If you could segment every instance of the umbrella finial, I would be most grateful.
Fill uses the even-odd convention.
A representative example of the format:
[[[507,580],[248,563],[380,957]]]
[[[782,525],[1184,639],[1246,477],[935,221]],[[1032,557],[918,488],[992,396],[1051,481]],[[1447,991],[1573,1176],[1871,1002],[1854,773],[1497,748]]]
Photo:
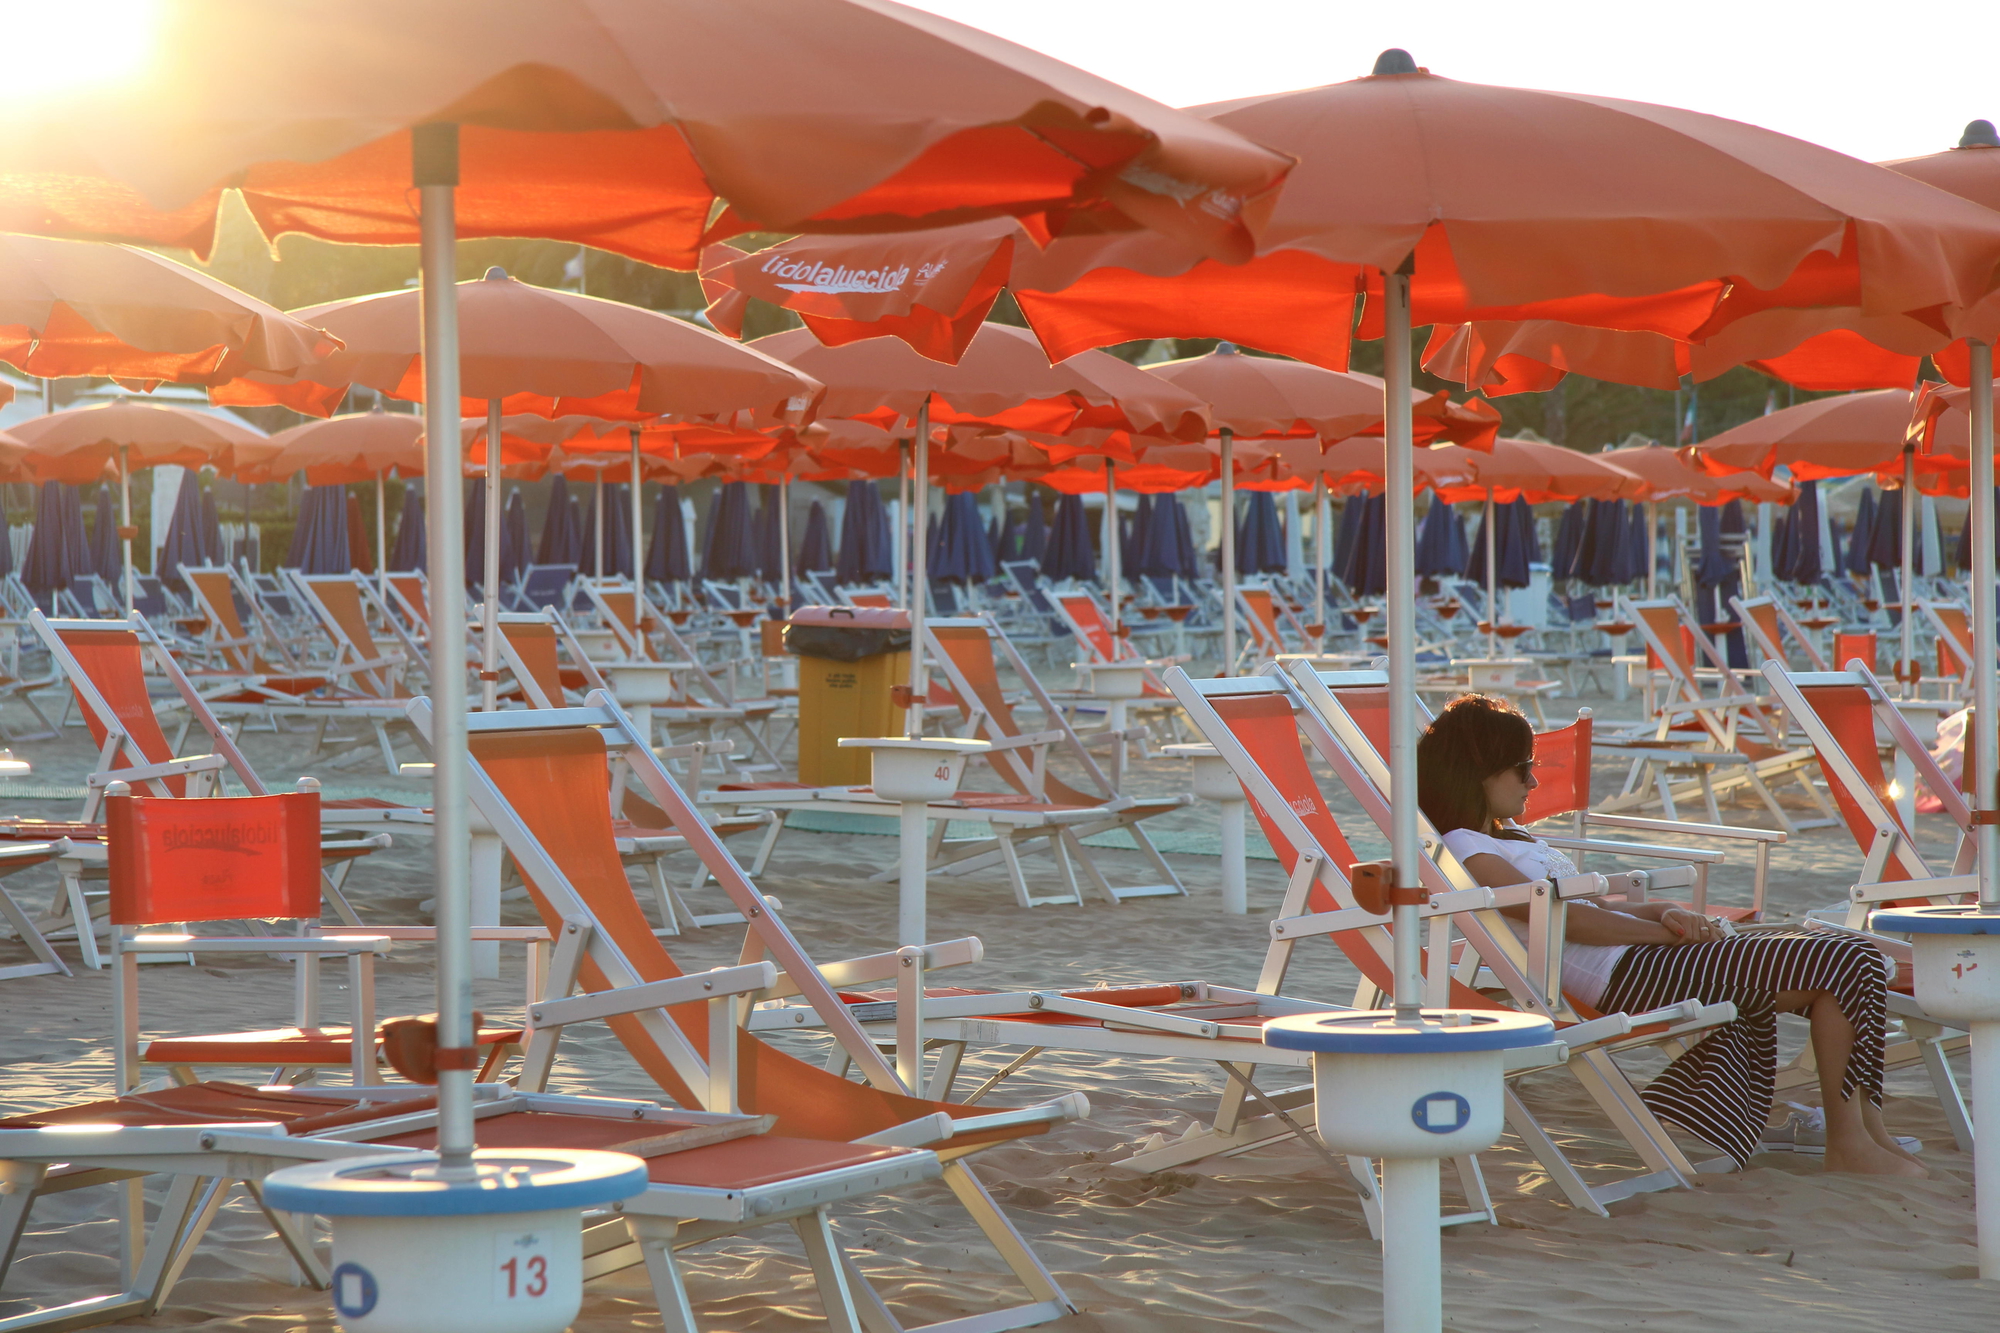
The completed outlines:
[[[1984,119],[1975,119],[1968,123],[1957,145],[1960,148],[1989,147],[2000,147],[2000,135],[1992,121]]]
[[[1240,351],[1237,345],[1228,341],[1219,342],[1214,351],[1214,355],[1237,355]]]
[[[503,267],[496,265],[488,268],[484,276],[485,281],[499,282],[507,281],[509,276]]]
[[[1401,48],[1389,48],[1378,55],[1370,76],[1411,74],[1419,72],[1419,68],[1410,54]]]

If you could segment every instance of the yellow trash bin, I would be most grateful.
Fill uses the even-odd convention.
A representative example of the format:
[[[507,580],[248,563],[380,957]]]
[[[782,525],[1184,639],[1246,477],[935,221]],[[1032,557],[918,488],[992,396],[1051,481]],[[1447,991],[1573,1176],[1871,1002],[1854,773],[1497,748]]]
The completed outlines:
[[[798,660],[799,721],[797,739],[799,781],[810,786],[864,785],[870,781],[870,758],[866,750],[839,748],[840,737],[900,735],[904,720],[892,701],[891,689],[908,683],[910,627],[907,612],[883,608],[803,607],[787,623],[784,649]]]

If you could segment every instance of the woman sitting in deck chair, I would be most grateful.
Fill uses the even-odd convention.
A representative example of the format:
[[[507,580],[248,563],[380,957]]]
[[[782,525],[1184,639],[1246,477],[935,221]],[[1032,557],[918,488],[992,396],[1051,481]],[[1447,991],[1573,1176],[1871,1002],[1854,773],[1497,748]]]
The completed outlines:
[[[1734,1002],[1740,1017],[1702,1040],[1653,1079],[1641,1095],[1649,1109],[1722,1149],[1741,1165],[1756,1151],[1772,1100],[1776,1064],[1777,1012],[1808,1014],[1826,1112],[1826,1170],[1919,1177],[1928,1173],[1884,1128],[1880,1113],[1887,979],[1886,958],[1863,940],[1829,934],[1767,931],[1738,935],[1717,920],[1667,903],[1595,904],[1578,901],[1567,910],[1563,962],[1565,990],[1603,1012],[1635,1012],[1693,997],[1705,1003]],[[1418,746],[1420,806],[1449,849],[1480,884],[1498,887],[1577,873],[1564,854],[1514,826],[1534,787],[1534,732],[1525,717],[1501,699],[1471,694],[1454,700],[1427,729]],[[1504,908],[1507,915],[1527,917],[1527,908]]]

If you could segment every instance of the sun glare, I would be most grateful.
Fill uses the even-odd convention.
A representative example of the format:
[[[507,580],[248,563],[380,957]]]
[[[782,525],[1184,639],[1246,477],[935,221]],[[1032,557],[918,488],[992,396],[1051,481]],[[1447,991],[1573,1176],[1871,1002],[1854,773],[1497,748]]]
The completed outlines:
[[[9,69],[0,89],[0,98],[15,101],[113,84],[138,72],[152,50],[158,25],[160,0],[0,0],[0,33],[4,33]]]

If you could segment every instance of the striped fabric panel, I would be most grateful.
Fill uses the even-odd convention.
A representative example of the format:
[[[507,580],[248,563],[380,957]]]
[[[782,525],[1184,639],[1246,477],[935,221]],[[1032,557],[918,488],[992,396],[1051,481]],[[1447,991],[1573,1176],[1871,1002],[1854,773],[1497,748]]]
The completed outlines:
[[[1712,1033],[1654,1078],[1640,1095],[1652,1112],[1723,1150],[1740,1165],[1754,1153],[1772,1102],[1777,1059],[1776,997],[1783,992],[1822,991],[1833,994],[1857,1035],[1843,1078],[1843,1093],[1851,1098],[1860,1090],[1879,1106],[1883,1076],[1887,971],[1884,955],[1862,940],[1818,933],[1760,932],[1708,944],[1635,946],[1620,960],[1599,1006],[1604,1013],[1638,1012],[1693,998],[1705,1003],[1734,1002],[1739,1018]]]

